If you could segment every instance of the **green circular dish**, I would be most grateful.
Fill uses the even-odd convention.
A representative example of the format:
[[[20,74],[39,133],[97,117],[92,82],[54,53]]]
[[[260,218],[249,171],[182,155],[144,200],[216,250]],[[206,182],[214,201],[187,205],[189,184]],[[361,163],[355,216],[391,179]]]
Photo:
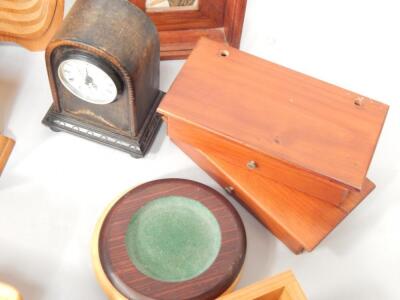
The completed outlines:
[[[153,279],[166,282],[183,282],[199,276],[213,264],[217,257],[221,247],[221,233],[218,221],[208,208],[199,202],[188,198],[176,196],[168,196],[151,201],[138,210],[133,216],[127,230],[125,238],[127,251],[131,261],[140,272]]]

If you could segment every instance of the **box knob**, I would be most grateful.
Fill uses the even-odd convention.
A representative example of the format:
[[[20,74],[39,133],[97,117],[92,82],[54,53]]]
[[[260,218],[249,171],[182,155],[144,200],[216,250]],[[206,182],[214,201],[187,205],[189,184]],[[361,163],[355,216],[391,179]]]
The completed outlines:
[[[247,168],[251,170],[253,170],[257,168],[257,163],[254,161],[252,160],[247,163]]]

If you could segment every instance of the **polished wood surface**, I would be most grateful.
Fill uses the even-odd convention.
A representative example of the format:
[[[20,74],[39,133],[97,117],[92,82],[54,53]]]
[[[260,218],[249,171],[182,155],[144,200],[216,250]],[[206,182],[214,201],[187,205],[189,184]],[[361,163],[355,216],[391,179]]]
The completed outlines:
[[[376,101],[269,62],[237,50],[222,43],[202,39],[184,66],[158,110],[168,118],[172,118],[183,121],[268,157],[285,163],[306,173],[316,175],[350,189],[361,190],[387,114],[388,106]],[[231,149],[220,149],[228,154]],[[246,160],[253,159],[242,153]]]
[[[14,146],[15,144],[15,142],[13,140],[1,135],[0,136],[0,176],[4,169],[7,162]]]
[[[273,159],[267,156],[224,138],[218,136],[208,131],[206,131],[185,122],[179,121],[173,118],[168,118],[169,132],[179,139],[179,141],[202,149],[203,151],[216,157],[239,168],[244,168],[248,169],[247,163],[252,160],[256,163],[255,167],[251,172],[294,188],[309,195],[323,200],[338,206],[342,204],[348,195],[349,189],[311,173],[307,173],[300,169],[292,167],[281,161]]]
[[[62,22],[64,10],[64,0],[2,0],[0,3],[0,41],[4,41],[15,42],[28,49],[35,51],[44,50],[50,40]]]
[[[239,290],[231,294],[218,298],[218,300],[307,300],[307,299],[301,287],[297,281],[294,275],[291,271],[286,272],[264,280]]]
[[[237,283],[245,257],[246,247],[246,240],[244,228],[241,219],[236,211],[226,198],[207,186],[191,181],[179,179],[167,179],[148,183],[135,188],[123,196],[108,209],[100,224],[100,229],[96,230],[95,236],[94,258],[96,273],[103,287],[110,299],[157,299],[157,300],[194,299],[203,300],[216,298],[232,288]],[[222,242],[220,251],[216,260],[210,268],[202,274],[194,279],[178,283],[161,282],[150,278],[139,272],[131,262],[124,245],[126,230],[133,214],[146,203],[152,200],[164,196],[183,196],[199,201],[213,213],[220,225],[222,236]]]
[[[376,186],[367,179],[361,192],[351,191],[341,207],[339,207],[310,196],[256,174],[245,168],[241,168],[227,162],[202,150],[180,142],[179,135],[175,135],[174,131],[169,130],[169,134],[172,140],[205,171],[227,190],[282,242],[296,254],[306,251],[311,251],[349,214]]]
[[[200,37],[207,37],[222,42],[226,42],[232,46],[238,48],[240,44],[241,37],[247,2],[247,0],[201,0],[199,3],[199,8],[195,10],[179,11],[147,11],[148,14],[157,27],[160,35],[161,49],[161,59],[179,59],[186,58],[195,46]],[[131,2],[146,12],[145,0],[129,0]]]

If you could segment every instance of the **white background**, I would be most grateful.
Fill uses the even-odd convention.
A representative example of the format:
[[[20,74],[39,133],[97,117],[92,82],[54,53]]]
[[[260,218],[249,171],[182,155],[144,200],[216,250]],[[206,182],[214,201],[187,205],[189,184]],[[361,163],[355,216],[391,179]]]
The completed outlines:
[[[248,254],[240,287],[289,269],[294,271],[310,299],[325,300],[352,300],[357,299],[400,300],[400,179],[399,175],[400,123],[400,12],[398,0],[339,0],[331,1],[309,0],[249,0],[242,41],[242,49],[253,54],[384,102],[392,106],[368,176],[377,184],[377,188],[314,252],[296,256],[243,209],[234,203],[243,218],[248,236]],[[138,184],[160,178],[179,177],[200,181],[222,192],[221,188],[170,142],[163,126],[149,155],[144,159],[136,160],[121,152],[63,133],[54,133],[40,123],[52,101],[46,73],[43,53],[31,53],[17,46],[1,45],[0,50],[0,127],[6,135],[16,138],[17,145],[9,163],[0,180],[0,279],[16,285],[28,300],[81,299],[105,299],[92,271],[90,253],[92,231],[101,212],[118,194]],[[166,91],[176,76],[183,61],[161,62],[161,88]]]

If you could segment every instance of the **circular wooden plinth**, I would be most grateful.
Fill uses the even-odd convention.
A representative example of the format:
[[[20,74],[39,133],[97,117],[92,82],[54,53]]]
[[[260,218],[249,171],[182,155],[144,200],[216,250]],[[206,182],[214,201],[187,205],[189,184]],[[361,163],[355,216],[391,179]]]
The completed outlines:
[[[201,300],[214,299],[223,294],[232,290],[237,283],[244,260],[246,249],[246,237],[242,221],[234,208],[224,197],[214,190],[204,185],[191,181],[179,179],[167,179],[147,183],[135,188],[120,198],[105,211],[96,228],[93,241],[92,255],[95,271],[98,279],[107,296],[111,299],[129,299],[148,300],[153,299],[162,300],[197,299]],[[126,244],[126,233],[133,216],[144,206],[154,200],[172,196],[185,197],[199,202],[209,210],[218,222],[221,234],[221,245],[216,259],[208,269],[198,276],[189,280],[178,282],[169,282],[156,280],[145,275],[139,271],[130,258]]]

